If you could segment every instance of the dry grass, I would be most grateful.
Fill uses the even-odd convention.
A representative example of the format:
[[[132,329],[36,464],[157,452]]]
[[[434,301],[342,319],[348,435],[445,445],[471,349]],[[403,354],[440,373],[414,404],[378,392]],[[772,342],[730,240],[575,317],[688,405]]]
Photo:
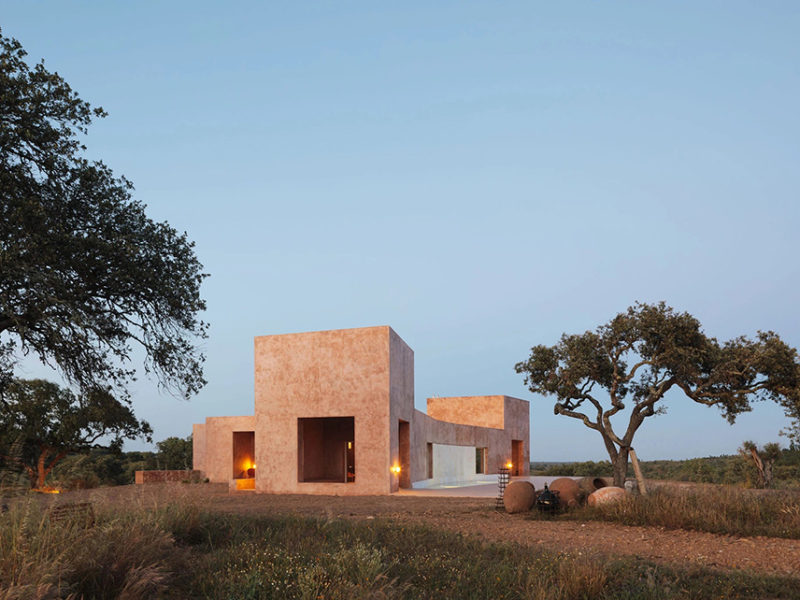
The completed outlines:
[[[152,511],[136,510],[120,513],[101,506],[95,527],[86,527],[82,516],[53,523],[44,505],[32,498],[15,504],[2,518],[0,525],[0,585],[4,588],[0,598],[80,598],[101,597],[130,599],[152,597],[166,589],[166,575],[186,557],[175,545],[173,537],[159,522],[163,517]]]
[[[563,518],[582,520],[598,520],[611,521],[629,525],[654,526],[672,529],[683,529],[738,536],[762,536],[800,539],[800,493],[787,491],[768,491],[748,490],[730,486],[709,486],[695,487],[660,486],[645,496],[630,495],[618,503],[595,507],[584,507],[564,514]],[[534,519],[539,517],[533,512]]]
[[[242,516],[215,511],[212,505],[198,506],[179,485],[168,496],[129,494],[99,502],[95,495],[96,526],[86,528],[77,523],[51,523],[43,506],[33,499],[18,501],[0,521],[0,600],[75,598],[226,598],[230,599],[291,598],[486,598],[576,600],[587,598],[708,598],[717,597],[744,598],[793,598],[797,580],[740,573],[722,574],[705,569],[677,570],[634,559],[618,560],[528,548],[510,544],[490,544],[445,531],[381,519],[365,521],[260,515]]]

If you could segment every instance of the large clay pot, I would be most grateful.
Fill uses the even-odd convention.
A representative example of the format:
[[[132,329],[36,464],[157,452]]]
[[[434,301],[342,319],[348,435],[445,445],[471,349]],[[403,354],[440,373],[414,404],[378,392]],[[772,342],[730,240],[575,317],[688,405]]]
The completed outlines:
[[[516,513],[529,511],[533,505],[536,497],[536,492],[534,487],[529,481],[513,481],[506,487],[503,499],[506,512],[511,513]]]
[[[581,496],[581,491],[577,482],[573,479],[564,477],[556,479],[549,485],[549,489],[553,492],[558,492],[560,507],[572,508],[579,504]]]
[[[627,493],[623,488],[611,486],[606,486],[590,494],[587,500],[588,506],[597,506],[617,502],[626,497]]]
[[[578,482],[579,487],[586,496],[597,490],[610,485],[604,478],[596,477],[583,477]]]

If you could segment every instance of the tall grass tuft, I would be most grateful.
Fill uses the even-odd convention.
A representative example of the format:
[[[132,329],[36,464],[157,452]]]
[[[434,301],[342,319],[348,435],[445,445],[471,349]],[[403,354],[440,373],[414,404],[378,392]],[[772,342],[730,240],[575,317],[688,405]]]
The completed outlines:
[[[0,525],[0,598],[124,598],[131,600],[156,597],[167,588],[167,579],[173,568],[186,557],[175,544],[171,533],[157,526],[152,518],[131,518],[130,512],[119,519],[101,511],[96,525],[87,528],[82,517],[52,522],[46,509],[33,498],[14,504],[2,518]]]
[[[764,536],[800,539],[800,494],[780,491],[761,492],[724,486],[711,486],[693,490],[672,489],[665,487],[657,488],[646,496],[629,496],[619,503],[585,508],[573,512],[568,518],[607,520],[630,525],[659,526],[672,529],[685,529],[740,536]]]

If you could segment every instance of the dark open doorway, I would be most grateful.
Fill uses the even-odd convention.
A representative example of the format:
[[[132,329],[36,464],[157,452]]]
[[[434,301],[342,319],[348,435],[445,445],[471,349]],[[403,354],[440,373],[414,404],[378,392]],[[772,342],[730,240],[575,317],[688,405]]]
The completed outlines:
[[[426,479],[433,479],[433,444],[429,442],[426,447]]]
[[[476,474],[483,474],[487,473],[488,449],[486,448],[476,447]]]
[[[523,440],[512,440],[512,466],[511,475],[518,476],[523,474],[523,465],[524,457]]]
[[[399,443],[399,459],[400,463],[399,484],[399,488],[411,488],[410,469],[410,429],[409,422],[400,420],[398,425]]]
[[[355,482],[355,458],[354,417],[325,417],[323,418],[298,418],[298,482]]]

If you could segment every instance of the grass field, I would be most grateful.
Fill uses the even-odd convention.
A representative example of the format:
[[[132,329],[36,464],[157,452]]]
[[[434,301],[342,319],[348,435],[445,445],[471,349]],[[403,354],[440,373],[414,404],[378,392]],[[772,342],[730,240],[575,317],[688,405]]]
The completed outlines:
[[[747,490],[736,487],[711,485],[689,486],[662,485],[654,489],[646,496],[629,496],[619,503],[594,507],[586,506],[561,513],[555,517],[544,515],[534,511],[529,514],[531,519],[556,518],[582,521],[595,520],[615,522],[623,524],[691,530],[738,536],[762,536],[800,539],[800,493],[788,491]]]
[[[667,566],[635,558],[612,558],[502,543],[491,543],[426,526],[410,526],[398,520],[323,518],[265,514],[239,515],[215,510],[213,505],[196,503],[186,496],[144,502],[129,500],[96,502],[97,523],[88,529],[79,523],[51,523],[43,503],[32,498],[16,502],[0,521],[0,600],[31,598],[214,598],[227,599],[286,598],[543,598],[552,599],[614,598],[797,598],[798,579],[739,571],[722,572],[695,566]]]

